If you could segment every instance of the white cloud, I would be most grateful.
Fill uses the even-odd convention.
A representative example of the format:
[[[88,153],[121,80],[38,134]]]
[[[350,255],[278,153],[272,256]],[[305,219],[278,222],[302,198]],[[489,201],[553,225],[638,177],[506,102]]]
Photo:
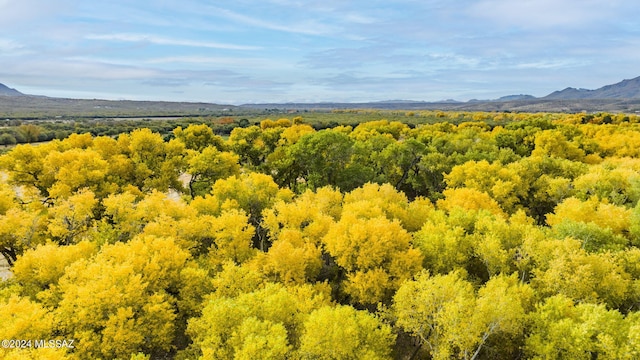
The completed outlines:
[[[614,0],[606,1],[590,0],[482,0],[469,7],[467,12],[471,17],[487,19],[497,24],[534,29],[561,27],[582,27],[602,20],[613,14],[618,2]]]
[[[207,41],[202,41],[183,39],[175,39],[149,34],[140,34],[119,33],[115,34],[91,34],[84,37],[89,40],[114,41],[126,42],[149,43],[161,45],[209,48],[232,50],[260,50],[262,47],[223,43]]]
[[[0,52],[6,53],[2,55],[8,55],[7,52],[9,52],[14,53],[10,55],[15,55],[15,52],[20,50],[24,47],[23,46],[15,41],[10,39],[4,39],[0,38]]]

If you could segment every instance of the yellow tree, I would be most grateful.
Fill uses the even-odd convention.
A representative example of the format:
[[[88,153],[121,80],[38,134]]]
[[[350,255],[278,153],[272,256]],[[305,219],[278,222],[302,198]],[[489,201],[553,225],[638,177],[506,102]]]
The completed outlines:
[[[9,174],[9,184],[19,186],[24,186],[36,188],[42,196],[49,197],[48,190],[52,184],[51,178],[45,178],[44,173],[44,160],[48,152],[55,150],[60,142],[55,142],[50,145],[48,143],[44,146],[18,145],[8,153],[0,157],[0,166]]]
[[[56,304],[47,302],[54,291],[59,279],[63,276],[67,267],[78,260],[87,259],[94,255],[98,250],[96,244],[88,241],[83,241],[73,245],[63,246],[52,243],[43,244],[27,251],[17,260],[12,268],[15,280],[21,287],[21,293],[28,296],[33,299],[39,299],[46,305],[52,306]]]
[[[635,359],[640,353],[638,338],[638,317],[636,313],[630,314],[626,320],[617,310],[607,310],[605,306],[586,303],[580,303],[576,305],[574,301],[562,295],[558,295],[549,298],[537,306],[536,311],[530,314],[530,334],[526,340],[524,348],[526,356],[536,359],[569,359],[592,358],[617,359]]]
[[[28,299],[16,296],[12,296],[5,301],[0,298],[0,311],[4,314],[0,331],[0,338],[3,342],[0,348],[0,355],[3,359],[20,360],[27,359],[61,360],[72,359],[66,353],[68,348],[64,347],[50,349],[38,348],[36,342],[45,339],[55,339],[56,320],[54,315],[42,305]]]
[[[350,306],[339,305],[335,307],[325,306],[312,312],[304,323],[304,332],[301,338],[299,353],[300,359],[354,359],[361,359],[376,360],[391,359],[391,350],[396,336],[392,331],[391,327],[369,313],[365,311],[356,310]]]
[[[496,201],[493,199],[486,193],[473,188],[458,188],[454,189],[447,189],[442,192],[445,198],[437,201],[438,208],[450,212],[455,208],[459,208],[470,211],[485,210],[495,215],[502,217],[506,216]]]
[[[47,233],[61,244],[70,244],[78,241],[78,238],[88,231],[94,223],[94,213],[98,204],[98,200],[92,191],[86,190],[82,190],[70,196],[66,199],[57,202],[49,211],[50,218],[47,225]]]
[[[197,206],[201,208],[215,209],[216,215],[223,209],[242,209],[245,213],[249,215],[249,223],[256,228],[254,240],[254,246],[264,251],[268,247],[265,230],[262,227],[262,211],[270,207],[279,200],[283,200],[290,201],[294,194],[289,190],[285,189],[280,189],[270,176],[263,174],[250,172],[250,173],[218,180],[215,183],[210,195],[199,201]]]
[[[445,176],[448,188],[459,188],[463,187],[472,188],[486,193],[499,204],[502,209],[508,213],[513,213],[518,209],[519,199],[526,197],[528,189],[527,184],[523,182],[521,177],[514,169],[504,166],[499,162],[490,163],[485,160],[476,162],[470,161],[453,168],[450,173]]]
[[[301,284],[316,281],[323,266],[322,253],[319,247],[299,230],[289,229],[285,229],[280,231],[277,239],[272,241],[272,244],[267,253],[261,253],[252,261],[251,266],[268,278],[273,281],[278,281],[288,284]]]
[[[344,196],[344,206],[343,213],[348,214],[353,214],[359,217],[371,217],[384,216],[390,220],[398,220],[407,231],[412,232],[419,230],[429,217],[434,208],[429,199],[418,198],[411,202],[407,199],[406,195],[389,184],[377,184],[367,183],[361,187],[353,190]]]
[[[562,132],[558,130],[545,130],[537,133],[535,137],[535,148],[532,152],[532,156],[546,156],[563,158],[575,161],[582,161],[585,156],[585,152],[574,143],[568,140]]]
[[[420,250],[423,255],[423,267],[435,274],[445,274],[457,269],[463,268],[467,266],[473,256],[473,248],[474,242],[471,236],[476,217],[478,216],[478,212],[472,212],[459,208],[455,208],[448,214],[439,210],[434,212],[431,217],[420,230],[413,234],[413,242],[416,248]]]
[[[221,215],[210,220],[208,232],[213,240],[212,244],[209,250],[210,263],[218,264],[230,260],[238,264],[246,261],[255,255],[255,250],[252,246],[252,239],[256,229],[250,224],[248,215],[241,210],[232,209],[223,211]]]
[[[40,232],[42,225],[42,217],[38,212],[16,208],[11,208],[4,214],[0,216],[0,252],[5,258],[10,265],[14,263],[20,254],[22,254],[25,250],[35,246],[43,241]]]
[[[572,197],[565,200],[555,208],[555,213],[547,215],[547,223],[552,226],[556,225],[565,220],[570,220],[585,223],[593,223],[602,228],[608,228],[614,233],[620,235],[626,233],[630,229],[631,210],[621,206],[617,206],[606,202],[601,202],[596,196],[584,201]]]
[[[170,188],[181,189],[182,186],[178,178],[183,171],[186,165],[185,160],[185,145],[180,141],[174,139],[168,142],[164,141],[159,133],[154,133],[148,129],[138,129],[133,131],[130,135],[124,134],[120,135],[118,139],[118,146],[121,148],[125,155],[129,157],[133,166],[132,170],[133,176],[131,177],[133,185],[144,191],[155,189],[162,191],[166,191]]]
[[[228,142],[230,148],[235,153],[240,156],[240,160],[243,165],[253,166],[258,168],[265,163],[267,156],[273,152],[277,145],[281,134],[285,128],[279,127],[262,129],[257,126],[251,126],[246,128],[237,127],[232,130]]]
[[[18,206],[17,197],[16,193],[13,188],[9,185],[5,183],[0,182],[0,215],[5,214],[9,209],[14,208]]]
[[[207,124],[191,124],[186,129],[182,129],[182,127],[178,127],[172,131],[176,138],[184,144],[186,148],[200,152],[206,148],[212,146],[221,151],[225,149],[224,140],[219,136],[214,134],[212,129]]]
[[[189,253],[179,247],[169,238],[139,237],[129,242],[103,246],[98,254],[93,259],[76,261],[67,268],[57,287],[59,302],[53,314],[60,322],[60,333],[77,341],[75,352],[81,359],[104,358],[127,358],[140,351],[150,354],[165,353],[172,349],[176,328],[176,315],[175,302],[182,286],[181,270],[186,266]]]
[[[340,221],[331,226],[329,231],[323,240],[327,251],[335,260],[336,264],[343,268],[346,272],[347,279],[343,285],[345,293],[352,297],[354,303],[375,304],[381,301],[388,301],[396,289],[406,280],[421,269],[422,259],[421,253],[411,245],[411,236],[400,224],[397,220],[392,221],[383,216],[371,218],[360,218],[348,213],[342,215]]]
[[[191,176],[188,184],[189,192],[192,197],[199,196],[203,196],[211,191],[212,184],[217,180],[240,174],[239,157],[231,152],[219,151],[216,147],[210,146],[205,148],[200,152],[194,152],[188,162],[187,173]]]
[[[533,225],[533,219],[527,217],[523,211],[519,211],[508,219],[491,215],[486,212],[478,212],[474,221],[472,234],[468,234],[468,240],[472,249],[472,253],[465,266],[470,275],[482,280],[500,274],[511,274],[516,272],[520,274],[522,281],[526,280],[530,273],[531,265],[527,258],[523,256],[525,239],[542,237],[541,231]],[[432,259],[439,254],[431,254]]]
[[[254,357],[273,359],[283,359],[291,357],[293,349],[299,346],[305,320],[312,311],[329,304],[329,294],[314,292],[310,286],[286,287],[274,284],[267,284],[264,288],[248,293],[241,294],[236,297],[216,297],[206,302],[201,316],[190,321],[187,331],[194,341],[187,353],[190,358],[247,359]]]
[[[419,339],[422,344],[426,345],[428,354],[434,359],[443,359],[456,358],[458,353],[463,350],[468,350],[469,344],[472,344],[477,336],[475,328],[470,328],[469,323],[474,314],[475,296],[471,283],[467,282],[459,272],[453,272],[447,275],[438,275],[431,277],[426,271],[417,276],[415,280],[405,282],[398,290],[393,299],[392,313],[396,321],[396,325]]]
[[[522,283],[516,274],[510,276],[500,275],[490,278],[488,282],[478,290],[474,312],[471,320],[471,328],[477,331],[478,336],[468,350],[461,351],[465,358],[476,359],[481,357],[490,358],[516,358],[520,353],[520,345],[525,335],[527,320],[527,314],[533,310],[535,295],[534,291],[529,285]]]
[[[329,266],[322,258],[322,239],[327,233],[331,225],[340,215],[343,195],[338,191],[327,186],[314,191],[308,190],[291,202],[279,201],[270,208],[263,211],[264,218],[263,223],[272,244],[267,253],[259,254],[252,265],[270,279],[287,283],[300,283],[317,281],[322,268]]]
[[[618,166],[612,161],[607,162],[591,167],[587,173],[577,178],[573,181],[576,191],[576,196],[584,200],[592,196],[596,196],[602,199],[606,199],[610,202],[616,205],[632,205],[637,203],[640,197],[640,190],[637,185],[640,181],[640,176],[637,168],[633,162],[629,161],[630,165],[624,162]]]
[[[51,197],[68,197],[75,192],[82,188],[87,188],[103,197],[116,190],[118,185],[110,183],[107,179],[107,175],[108,163],[95,150],[74,148],[63,152],[54,151],[49,153],[44,160],[43,165],[43,176],[46,182],[52,184],[48,191]]]
[[[314,191],[308,190],[298,196],[291,202],[279,201],[269,208],[263,210],[264,222],[264,226],[269,232],[269,236],[275,239],[279,236],[280,232],[286,229],[301,231],[303,235],[310,238],[314,243],[319,244],[322,238],[326,233],[331,223],[339,218],[342,211],[343,196],[338,190],[328,187],[323,187]]]
[[[310,125],[304,124],[295,124],[295,125],[288,127],[282,131],[278,145],[282,146],[285,145],[291,145],[297,142],[302,136],[306,134],[316,132]]]
[[[157,191],[153,191],[145,196],[141,194],[127,191],[123,193],[111,195],[102,201],[104,208],[103,226],[102,230],[111,229],[110,242],[125,241],[140,233],[148,227],[153,227],[157,230],[159,224],[166,225],[153,234],[162,235],[162,230],[167,234],[176,234],[169,229],[183,219],[189,219],[195,222],[196,210],[182,201],[168,198],[166,194]],[[185,244],[187,249],[190,245],[196,246],[196,244]],[[189,230],[188,226],[185,230]]]
[[[394,297],[391,313],[398,326],[416,337],[427,346],[426,350],[433,359],[477,359],[486,349],[487,345],[503,339],[522,338],[526,313],[530,310],[534,294],[529,286],[520,284],[516,276],[499,276],[491,279],[475,294],[472,284],[464,279],[462,273],[457,271],[444,275],[437,275],[432,277],[426,272],[419,274],[416,278],[403,284]],[[502,352],[500,357],[514,357],[518,350],[517,346],[509,348],[508,343],[498,343]]]
[[[537,268],[533,270],[532,286],[542,295],[549,296],[561,294],[578,302],[587,302],[607,305],[612,308],[616,308],[630,301],[634,293],[630,276],[611,253],[593,254],[588,254],[584,249],[578,248],[579,244],[575,241],[572,249],[560,243],[572,241],[568,239],[545,242],[537,245],[541,247],[551,246],[549,260],[538,260]]]

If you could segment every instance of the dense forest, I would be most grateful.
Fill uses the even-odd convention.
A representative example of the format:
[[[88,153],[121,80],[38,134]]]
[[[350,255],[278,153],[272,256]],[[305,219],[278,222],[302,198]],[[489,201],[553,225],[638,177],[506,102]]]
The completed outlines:
[[[0,251],[9,265],[13,277],[0,283],[0,357],[7,359],[596,359],[638,359],[640,352],[640,123],[636,115],[415,112],[386,113],[342,110],[329,115],[303,114],[277,120],[238,118],[196,120],[160,129],[149,126],[96,133],[67,122],[5,124],[3,134],[55,134],[40,145],[19,144],[0,155]]]

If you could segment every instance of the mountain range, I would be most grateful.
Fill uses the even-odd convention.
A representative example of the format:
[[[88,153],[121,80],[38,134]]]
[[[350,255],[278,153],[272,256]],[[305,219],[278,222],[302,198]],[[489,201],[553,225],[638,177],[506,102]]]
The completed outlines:
[[[563,90],[556,91],[544,97],[543,99],[557,100],[578,99],[629,99],[640,98],[640,76],[632,79],[624,80],[615,84],[604,86],[595,90],[579,89],[569,87]]]
[[[594,90],[569,87],[559,91],[555,91],[548,95],[543,97],[535,97],[531,95],[508,95],[492,101],[513,101],[541,99],[548,100],[568,100],[591,99],[636,99],[640,98],[640,76],[632,79],[626,79],[620,82],[602,87]],[[0,96],[29,96],[22,93],[17,90],[0,83]],[[391,100],[389,101],[383,101],[377,103],[414,103],[414,101]],[[448,102],[457,102],[453,100],[445,100],[437,103]],[[485,101],[487,100],[471,100],[471,102]]]
[[[373,102],[351,103],[328,102],[324,103],[254,103],[237,106],[202,103],[151,101],[122,101],[67,99],[38,96],[24,94],[17,90],[0,84],[0,117],[9,118],[16,116],[40,118],[50,116],[131,116],[149,116],[153,114],[165,116],[197,116],[236,109],[324,110],[358,108],[410,110],[428,109],[435,110],[478,111],[570,112],[597,111],[640,113],[640,76],[593,90],[572,88],[556,91],[544,97],[535,97],[531,95],[509,95],[493,100],[472,100],[465,102],[446,100],[437,102],[394,100]]]
[[[602,87],[594,90],[569,87],[559,91],[555,91],[548,95],[543,97],[535,97],[531,95],[507,95],[491,101],[510,101],[533,100],[539,99],[548,100],[569,100],[592,99],[640,99],[640,76],[632,79],[626,79],[620,82]],[[17,90],[0,83],[0,96],[30,96],[22,93]],[[395,104],[402,103],[415,103],[414,101],[394,100],[378,102],[379,103],[391,103]],[[448,102],[457,102],[453,100],[445,100],[437,103]],[[470,102],[485,101],[487,100],[471,100]]]

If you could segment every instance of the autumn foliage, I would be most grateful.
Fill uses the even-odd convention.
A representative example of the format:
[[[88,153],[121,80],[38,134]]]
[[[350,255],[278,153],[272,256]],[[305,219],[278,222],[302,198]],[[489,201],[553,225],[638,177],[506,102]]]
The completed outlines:
[[[39,339],[73,340],[73,347],[2,346],[0,357],[11,359],[580,359],[584,358],[637,359],[640,351],[640,126],[617,114],[602,122],[597,115],[585,122],[582,114],[466,114],[471,120],[455,124],[443,121],[456,114],[439,113],[442,123],[412,126],[382,120],[316,131],[300,118],[261,121],[260,125],[234,129],[227,140],[216,135],[206,124],[175,129],[170,140],[145,128],[113,138],[78,134],[37,146],[19,145],[0,157],[0,250],[13,276],[0,283],[0,340]]]

